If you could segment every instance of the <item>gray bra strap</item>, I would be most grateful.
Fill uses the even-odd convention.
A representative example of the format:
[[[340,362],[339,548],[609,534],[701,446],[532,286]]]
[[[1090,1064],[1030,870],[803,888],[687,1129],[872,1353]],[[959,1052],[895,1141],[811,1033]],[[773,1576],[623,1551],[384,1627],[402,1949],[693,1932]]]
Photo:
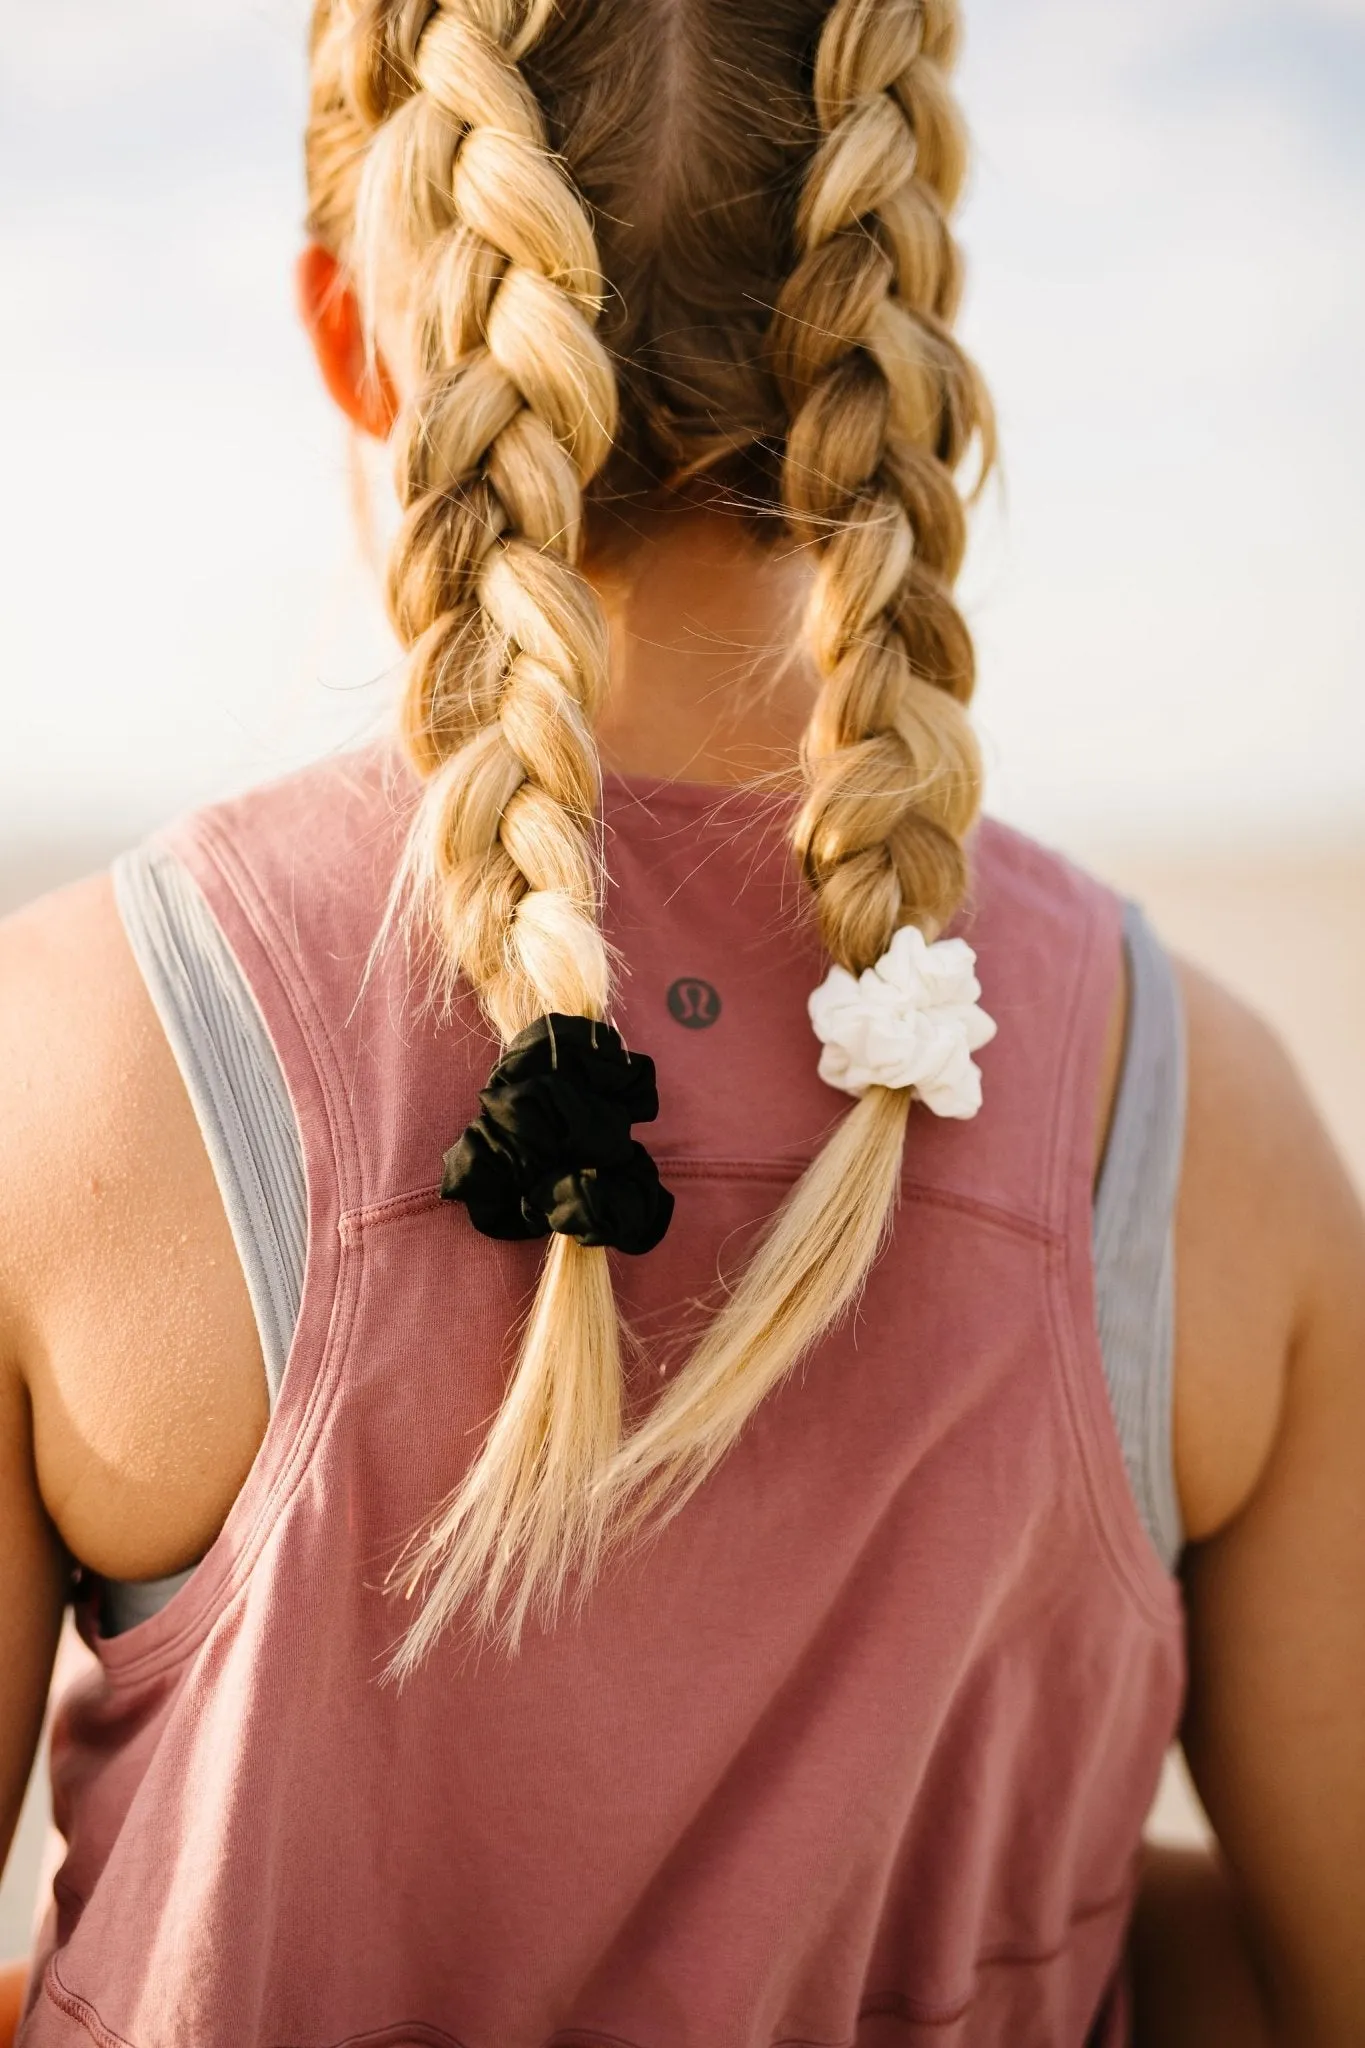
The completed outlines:
[[[307,1243],[307,1198],[300,1137],[281,1070],[255,1000],[198,887],[174,856],[152,844],[123,855],[113,870],[118,905],[132,947],[186,1082],[217,1177],[259,1324],[272,1405],[279,1391],[301,1299]],[[1140,1515],[1164,1562],[1173,1567],[1183,1542],[1172,1465],[1171,1424],[1174,1334],[1173,1221],[1183,1142],[1185,1082],[1183,1014],[1172,964],[1135,906],[1124,924],[1132,991],[1124,1065],[1095,1212],[1096,1285],[1101,1343],[1115,1421]],[[160,1610],[181,1580],[142,1586],[107,1586],[104,1625],[113,1634]]]
[[[281,1068],[257,1004],[200,890],[180,861],[154,845],[122,856],[112,868],[116,899],[125,929],[187,1086],[225,1204],[259,1328],[273,1407],[280,1386],[300,1307],[307,1242],[307,1196],[300,1137]]]
[[[1142,1518],[1163,1560],[1172,1568],[1183,1546],[1183,1531],[1175,1480],[1173,1446],[1175,1315],[1175,1211],[1183,1157],[1187,1085],[1187,1062],[1183,1003],[1172,962],[1139,909],[1130,905],[1124,920],[1131,996],[1123,1072],[1096,1202],[1094,1239],[1099,1331],[1111,1401],[1126,1464]]]
[[[196,883],[176,857],[152,845],[125,854],[112,867],[116,901],[130,944],[185,1081],[221,1193],[258,1325],[272,1409],[279,1393],[301,1302],[307,1243],[307,1194],[301,1144],[284,1077],[254,997]],[[191,1574],[172,1579],[148,1584],[106,1584],[101,1625],[113,1636],[158,1613]]]

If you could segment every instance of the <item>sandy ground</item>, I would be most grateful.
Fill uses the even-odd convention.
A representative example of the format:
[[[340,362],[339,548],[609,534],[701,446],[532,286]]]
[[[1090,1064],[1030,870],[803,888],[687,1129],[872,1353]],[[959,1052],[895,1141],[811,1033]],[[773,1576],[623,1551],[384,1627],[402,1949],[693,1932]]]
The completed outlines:
[[[1321,850],[1224,851],[1200,858],[1090,847],[1086,855],[1094,867],[1145,904],[1168,942],[1240,993],[1274,1024],[1289,1044],[1361,1187],[1365,1190],[1365,839],[1357,846]],[[23,1952],[47,1818],[40,1784],[34,1787],[9,1872],[0,1888],[0,1956]],[[92,845],[80,848],[42,848],[0,863],[0,911],[100,863],[106,852]],[[1173,1759],[1153,1820],[1153,1831],[1168,1839],[1198,1839],[1203,1823],[1179,1763]]]

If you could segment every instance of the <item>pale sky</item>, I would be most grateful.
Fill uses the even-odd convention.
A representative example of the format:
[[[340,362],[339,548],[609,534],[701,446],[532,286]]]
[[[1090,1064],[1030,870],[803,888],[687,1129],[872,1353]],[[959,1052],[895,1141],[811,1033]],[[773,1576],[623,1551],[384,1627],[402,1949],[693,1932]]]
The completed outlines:
[[[998,396],[1007,493],[983,518],[966,590],[983,657],[982,712],[997,808],[1052,837],[1213,837],[1365,830],[1361,452],[1365,442],[1365,0],[969,0],[964,95],[979,147],[974,193],[963,223],[973,280],[965,330]],[[288,271],[298,236],[303,11],[294,0],[46,0],[7,19],[0,91],[0,371],[7,455],[0,514],[0,837],[138,830],[190,802],[279,770],[384,718],[387,653],[350,534],[345,437],[318,393],[292,317]]]

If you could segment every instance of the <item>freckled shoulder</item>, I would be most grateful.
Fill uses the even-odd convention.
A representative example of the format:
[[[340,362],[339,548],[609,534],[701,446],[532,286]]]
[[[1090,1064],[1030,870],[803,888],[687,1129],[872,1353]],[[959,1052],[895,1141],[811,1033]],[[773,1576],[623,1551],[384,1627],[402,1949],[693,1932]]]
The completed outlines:
[[[1271,1459],[1283,1415],[1287,1371],[1314,1266],[1316,1245],[1338,1201],[1338,1174],[1329,1140],[1285,1049],[1270,1028],[1235,996],[1188,963],[1178,962],[1186,1013],[1189,1049],[1189,1101],[1177,1230],[1178,1297],[1175,1420],[1176,1465],[1186,1530],[1193,1541],[1206,1541],[1232,1522],[1251,1499]]]
[[[39,1483],[49,1513],[74,1556],[113,1577],[152,1577],[188,1562],[212,1535],[218,1494],[233,1497],[265,1426],[264,1380],[249,1299],[211,1168],[181,1077],[125,938],[108,876],[98,876],[48,897],[0,925],[0,1339],[28,1385]]]
[[[137,1109],[157,1071],[157,1026],[121,932],[108,878],[101,875],[49,896],[0,923],[0,1298],[12,1324],[37,1325],[112,1194],[116,1202],[136,1168],[126,1149],[137,1128]]]

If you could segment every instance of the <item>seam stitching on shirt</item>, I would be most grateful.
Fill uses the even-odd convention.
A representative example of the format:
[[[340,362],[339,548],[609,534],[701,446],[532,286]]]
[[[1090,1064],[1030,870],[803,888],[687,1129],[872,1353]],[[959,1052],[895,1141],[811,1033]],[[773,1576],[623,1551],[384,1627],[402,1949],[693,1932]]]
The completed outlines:
[[[903,1205],[958,1213],[983,1225],[1045,1247],[1059,1242],[1058,1233],[1037,1219],[981,1199],[912,1182],[901,1186],[900,1200]],[[714,1161],[670,1161],[662,1157],[657,1161],[661,1175],[679,1180],[727,1180],[760,1182],[786,1187],[798,1179],[805,1167],[778,1162]],[[338,1218],[338,1230],[347,1243],[363,1231],[372,1230],[443,1206],[440,1188],[433,1186],[407,1191],[358,1208],[343,1211]]]
[[[969,2012],[980,1996],[979,1978],[985,1971],[1002,1968],[1044,1968],[1066,1955],[1076,1931],[1126,1905],[1132,1887],[1126,1886],[1105,1900],[1072,1913],[1063,1936],[1045,1951],[1023,1950],[1005,1946],[983,1950],[974,1960],[972,1989],[951,2002],[923,2001],[898,1991],[877,1995],[859,2004],[858,2021],[883,2017],[914,2025],[938,2027],[954,2024]],[[58,1969],[60,1952],[52,1957],[43,1976],[43,1991],[58,2008],[80,2024],[100,2048],[135,2048],[135,2044],[110,2030],[90,2003],[63,1984]],[[457,2038],[425,2022],[409,2021],[341,2039],[329,2048],[366,2048],[366,2044],[401,2043],[404,2033],[462,2048]],[[546,2048],[648,2048],[646,2044],[597,2028],[571,2026],[552,2035]],[[835,2041],[807,2035],[784,2035],[774,2040],[771,2048],[856,2048],[856,2037]]]

